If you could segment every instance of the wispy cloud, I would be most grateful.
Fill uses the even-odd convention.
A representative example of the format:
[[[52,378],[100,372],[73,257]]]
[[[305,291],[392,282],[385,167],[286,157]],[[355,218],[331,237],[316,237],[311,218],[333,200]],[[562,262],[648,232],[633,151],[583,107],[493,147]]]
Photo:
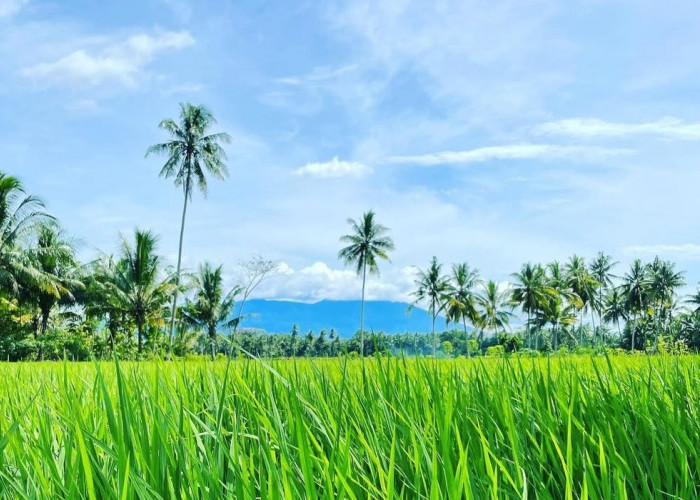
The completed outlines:
[[[672,257],[681,259],[696,260],[700,259],[700,245],[689,243],[677,245],[662,244],[656,245],[640,245],[627,247],[624,251],[626,255],[635,256],[659,256]]]
[[[136,85],[141,72],[153,59],[158,53],[168,50],[181,49],[195,44],[194,38],[186,31],[179,32],[166,32],[155,35],[141,34],[134,35],[122,42],[110,44],[95,52],[79,49],[55,61],[43,62],[21,69],[21,75],[43,85],[54,85],[61,84],[85,86],[94,86],[111,82],[130,87]]]
[[[370,174],[374,171],[370,167],[362,163],[356,162],[341,161],[335,156],[331,161],[310,163],[294,171],[294,175],[301,176],[321,178],[330,178],[351,177],[360,178]]]
[[[27,2],[27,0],[0,0],[0,19],[10,17],[18,13],[21,9]]]
[[[565,160],[577,162],[596,162],[623,155],[628,155],[635,151],[627,149],[580,146],[569,146],[542,144],[517,144],[511,145],[485,147],[461,151],[446,151],[422,155],[404,156],[396,156],[386,159],[391,163],[409,163],[428,166],[434,165],[475,163],[496,160],[541,159],[546,160]]]
[[[688,123],[681,119],[672,117],[666,117],[653,122],[639,123],[626,123],[610,122],[593,118],[581,118],[567,119],[545,123],[536,128],[536,132],[543,135],[555,135],[582,138],[617,137],[623,137],[643,135],[650,136],[656,136],[662,138],[689,141],[695,141],[700,140],[700,122]]]
[[[280,83],[292,86],[311,86],[318,85],[322,83],[337,79],[357,69],[357,65],[352,64],[339,67],[322,66],[313,69],[309,74],[301,76],[290,76],[277,79],[277,82]]]

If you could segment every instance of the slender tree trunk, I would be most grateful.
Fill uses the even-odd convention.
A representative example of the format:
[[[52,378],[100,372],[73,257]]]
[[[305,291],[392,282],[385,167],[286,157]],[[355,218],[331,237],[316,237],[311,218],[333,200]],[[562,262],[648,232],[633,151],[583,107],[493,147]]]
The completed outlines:
[[[360,346],[361,356],[364,360],[364,310],[365,300],[366,278],[366,256],[363,263],[362,291],[361,300],[361,314],[360,337]]]
[[[211,355],[212,361],[215,360],[216,352],[216,334],[215,330],[213,333],[210,329],[209,334],[211,345]]]
[[[467,357],[471,357],[470,351],[468,334],[467,330],[466,319],[463,314],[462,318],[464,329],[465,345],[466,343]]]
[[[432,315],[432,354],[434,359],[436,355],[436,348],[435,327],[436,315],[434,312]]]
[[[185,189],[185,194],[182,215],[179,242],[177,266],[176,271],[175,284],[176,286],[173,294],[171,319],[169,335],[168,359],[171,359],[176,316],[176,310],[179,287],[182,255],[184,232],[187,208],[188,204],[189,182],[189,178],[187,179]]]
[[[527,319],[526,330],[526,334],[528,338],[528,349],[532,349],[532,341],[530,329],[530,310],[528,307],[527,312]]]
[[[137,326],[138,342],[138,353],[141,354],[143,349],[143,326],[141,322],[139,322]]]
[[[622,337],[621,332],[621,328],[619,320],[618,319],[617,324],[618,332],[620,343],[621,344]]]
[[[631,342],[630,351],[634,352],[635,348],[635,336],[637,324],[637,318],[635,313],[635,317],[633,319],[631,337]]]

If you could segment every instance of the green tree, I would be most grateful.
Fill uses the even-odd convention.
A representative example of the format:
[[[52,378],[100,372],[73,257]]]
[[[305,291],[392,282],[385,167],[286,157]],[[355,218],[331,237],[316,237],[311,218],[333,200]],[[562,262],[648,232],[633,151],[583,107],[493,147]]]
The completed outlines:
[[[171,140],[148,147],[146,155],[155,154],[165,155],[167,159],[160,172],[161,177],[174,179],[175,186],[183,189],[184,198],[180,230],[177,263],[169,335],[169,344],[171,349],[175,325],[178,288],[180,278],[184,231],[188,202],[192,197],[193,190],[197,187],[206,196],[208,188],[207,181],[207,174],[221,180],[227,178],[226,154],[221,144],[230,144],[231,138],[227,133],[211,133],[211,127],[217,123],[210,110],[203,106],[195,106],[188,103],[180,104],[180,122],[170,119],[162,120],[158,126],[171,136]]]
[[[509,292],[501,289],[495,281],[490,280],[485,283],[479,299],[479,303],[481,307],[481,316],[480,323],[483,329],[494,335],[500,331],[504,331],[509,325],[512,314],[506,308],[509,302]]]
[[[143,352],[143,340],[147,323],[163,312],[163,308],[175,286],[168,280],[163,278],[162,273],[163,260],[157,253],[157,237],[149,231],[143,231],[136,229],[134,235],[134,244],[130,243],[122,236],[118,261],[108,263],[108,267],[101,272],[108,277],[100,282],[103,289],[102,295],[112,302],[112,308],[130,316],[135,323],[138,337],[138,353]]]
[[[469,347],[468,337],[467,320],[473,325],[478,322],[478,313],[476,305],[477,297],[475,290],[476,287],[483,283],[479,276],[479,271],[470,267],[467,263],[461,263],[453,265],[446,295],[447,301],[445,312],[447,322],[462,323],[467,351],[467,356],[471,355]]]
[[[649,309],[649,282],[647,268],[642,264],[641,260],[637,259],[632,263],[629,271],[623,276],[623,288],[628,319],[632,318],[631,333],[630,350],[635,350],[636,346],[635,339],[638,328],[638,321],[641,315],[647,313]]]
[[[52,277],[41,271],[35,264],[31,257],[22,247],[20,243],[25,239],[42,223],[54,219],[44,211],[44,204],[39,198],[27,194],[20,180],[4,173],[0,173],[0,286],[14,294],[19,292],[20,284],[28,284],[50,291],[56,284]]]
[[[676,290],[680,287],[685,285],[685,279],[682,272],[676,272],[674,264],[668,261],[663,261],[657,257],[647,266],[648,278],[648,286],[650,298],[654,312],[656,323],[654,330],[654,350],[656,351],[658,343],[659,333],[666,335],[667,325],[670,321],[668,317],[674,303],[676,296]]]
[[[375,214],[371,210],[364,214],[359,222],[348,218],[347,223],[351,226],[352,232],[341,237],[339,241],[349,244],[338,252],[338,258],[348,265],[354,266],[358,275],[362,277],[361,311],[360,316],[360,351],[364,356],[364,308],[367,272],[375,275],[379,274],[378,260],[390,261],[388,254],[395,249],[392,239],[386,235],[389,229],[375,221]]]
[[[604,320],[604,314],[605,306],[604,297],[613,286],[612,276],[612,270],[617,263],[613,260],[611,256],[607,255],[601,251],[597,255],[589,265],[589,270],[590,274],[598,284],[597,293],[597,300],[592,303],[591,313],[593,318],[593,311],[597,312],[599,319],[599,326],[602,327]],[[594,331],[595,333],[595,324]]]
[[[40,319],[38,326],[38,333],[43,334],[47,331],[50,314],[58,302],[74,302],[74,293],[84,288],[73,244],[65,235],[62,229],[54,222],[44,222],[37,227],[37,238],[36,247],[32,249],[30,253],[37,269],[50,278],[47,285],[36,288],[35,293]]]
[[[610,289],[604,301],[603,315],[602,317],[604,321],[614,323],[617,327],[620,340],[622,339],[622,332],[620,326],[620,321],[627,321],[627,308],[626,299],[623,291],[618,287]]]
[[[579,328],[579,343],[583,346],[583,315],[592,303],[594,302],[599,284],[590,274],[583,258],[577,255],[573,255],[570,259],[565,268],[567,286],[569,287],[570,291],[580,299],[575,306],[578,310],[580,315]]]
[[[187,323],[204,331],[209,339],[212,359],[215,358],[217,346],[217,336],[220,328],[231,328],[237,322],[237,318],[231,318],[234,311],[236,297],[241,291],[241,287],[236,286],[227,292],[224,289],[224,282],[222,266],[214,268],[208,262],[200,266],[198,274],[194,278],[195,291],[193,300],[187,300],[182,312],[184,318]]]
[[[556,290],[548,286],[545,271],[541,265],[526,263],[522,267],[520,272],[512,275],[515,281],[511,290],[511,301],[514,306],[519,306],[527,316],[526,331],[526,335],[528,339],[528,348],[532,348],[531,327],[532,316],[534,312],[542,309],[547,301],[551,299],[553,295],[556,295]]]
[[[442,274],[442,264],[438,263],[437,259],[434,255],[429,266],[425,271],[418,269],[418,273],[414,283],[417,287],[416,291],[412,293],[415,297],[414,306],[427,301],[428,307],[428,311],[432,318],[431,333],[432,353],[435,357],[437,346],[436,347],[435,324],[436,319],[447,303],[450,288],[448,278]]]

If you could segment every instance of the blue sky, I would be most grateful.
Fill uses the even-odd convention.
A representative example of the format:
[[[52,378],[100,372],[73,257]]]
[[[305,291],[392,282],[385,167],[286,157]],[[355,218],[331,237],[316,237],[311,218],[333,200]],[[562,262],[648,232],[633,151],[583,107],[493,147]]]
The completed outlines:
[[[281,262],[284,273],[259,289],[265,297],[307,299],[360,297],[359,281],[337,261],[338,237],[346,231],[345,220],[371,208],[391,231],[398,250],[368,290],[369,298],[402,299],[411,290],[412,265],[425,266],[433,254],[446,263],[466,260],[489,277],[503,281],[525,261],[563,260],[575,252],[590,258],[601,248],[625,265],[636,257],[651,259],[656,254],[676,261],[693,287],[700,281],[700,43],[700,5],[695,1],[612,0],[412,1],[408,0],[244,1],[127,0],[122,2],[0,0],[0,169],[19,176],[82,242],[85,257],[114,250],[119,232],[151,227],[161,235],[161,250],[174,262],[181,205],[181,193],[157,175],[162,159],[143,157],[148,145],[165,139],[156,126],[162,118],[176,116],[179,102],[206,103],[235,142],[228,148],[231,177],[225,184],[212,182],[207,200],[196,195],[186,228],[185,263],[191,267],[206,259],[233,270],[238,262],[258,253]]]

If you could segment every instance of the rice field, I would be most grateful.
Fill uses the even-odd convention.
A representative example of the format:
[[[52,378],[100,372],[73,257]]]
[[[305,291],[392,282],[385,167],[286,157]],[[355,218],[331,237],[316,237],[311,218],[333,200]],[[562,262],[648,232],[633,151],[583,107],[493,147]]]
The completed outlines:
[[[231,498],[293,499],[492,498],[697,498],[700,494],[700,357],[620,357],[604,358],[498,359],[456,360],[404,359],[199,362],[0,364],[0,498],[64,499]]]

